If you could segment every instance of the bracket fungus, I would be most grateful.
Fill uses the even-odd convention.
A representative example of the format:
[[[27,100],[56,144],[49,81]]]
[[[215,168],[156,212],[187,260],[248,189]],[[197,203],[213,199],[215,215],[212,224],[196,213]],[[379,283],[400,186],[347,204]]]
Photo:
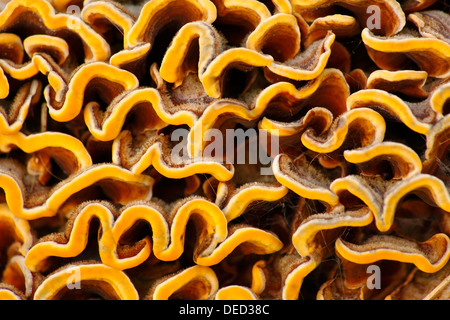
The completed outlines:
[[[450,16],[446,4],[435,0],[83,0],[8,0],[0,4],[0,300],[116,299],[133,300],[234,300],[449,299],[450,269]],[[370,276],[370,270],[382,270],[379,279]]]

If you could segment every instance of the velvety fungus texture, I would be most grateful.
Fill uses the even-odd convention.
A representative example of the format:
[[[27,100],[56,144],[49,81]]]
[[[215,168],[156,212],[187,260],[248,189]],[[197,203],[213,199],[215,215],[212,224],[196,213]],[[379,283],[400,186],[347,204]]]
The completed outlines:
[[[15,300],[64,299],[185,300],[279,300],[450,299],[450,6],[441,0],[13,0],[0,2],[0,299]]]

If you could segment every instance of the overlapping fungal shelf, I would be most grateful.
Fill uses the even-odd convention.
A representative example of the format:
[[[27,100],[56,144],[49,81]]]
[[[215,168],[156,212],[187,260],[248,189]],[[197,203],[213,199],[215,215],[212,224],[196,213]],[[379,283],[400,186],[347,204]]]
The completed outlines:
[[[450,114],[450,7],[443,1],[345,0],[115,0],[13,0],[0,3],[0,299],[218,299],[326,299],[450,299]],[[266,132],[266,153],[272,157],[270,175],[260,174],[266,163],[203,156],[213,141],[206,136],[213,130],[224,135],[230,129]],[[184,129],[187,157],[174,156],[179,145],[174,137],[177,129]],[[233,149],[235,158],[255,142],[242,141]],[[370,270],[378,270],[379,282],[375,287]],[[272,139],[278,140],[278,148],[270,148]]]

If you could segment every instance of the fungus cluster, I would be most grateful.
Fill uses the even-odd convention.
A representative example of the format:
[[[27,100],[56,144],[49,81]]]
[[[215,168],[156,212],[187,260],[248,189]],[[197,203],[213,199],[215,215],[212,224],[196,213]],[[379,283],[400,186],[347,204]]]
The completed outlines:
[[[450,23],[449,6],[440,0],[143,0],[13,0],[0,3],[0,299],[125,299],[129,300],[194,299],[326,299],[450,299]],[[229,147],[216,148],[229,132],[240,132],[246,136]],[[255,132],[258,143],[246,132]]]

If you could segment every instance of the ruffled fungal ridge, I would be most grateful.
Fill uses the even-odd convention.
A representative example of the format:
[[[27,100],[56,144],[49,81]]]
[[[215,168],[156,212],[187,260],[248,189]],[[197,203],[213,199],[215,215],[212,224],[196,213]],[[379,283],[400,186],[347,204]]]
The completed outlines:
[[[51,300],[84,299],[99,298],[107,300],[139,300],[139,295],[135,287],[127,275],[121,271],[107,266],[90,261],[84,261],[79,263],[66,265],[53,272],[43,279],[37,287],[33,297],[34,300]],[[75,274],[78,278],[73,278]]]
[[[27,172],[20,162],[8,159],[3,159],[0,173],[1,181],[0,186],[3,190],[4,196],[3,201],[16,216],[29,220],[55,216],[63,206],[87,200],[91,197],[101,197],[102,192],[114,202],[125,204],[137,200],[146,200],[151,198],[154,179],[146,175],[134,175],[129,171],[112,164],[106,164],[94,165],[75,173],[53,186],[45,186],[36,181],[38,177]],[[99,187],[101,191],[96,191]]]
[[[381,37],[374,35],[368,28],[364,29],[361,35],[363,41],[371,58],[380,68],[392,71],[402,70],[417,69],[424,71],[431,77],[444,78],[448,78],[449,74],[449,52],[450,48],[448,28],[449,15],[441,11],[434,11],[432,10],[421,13],[413,13],[408,16],[408,20],[412,21],[416,26],[418,30],[404,29],[395,36]]]
[[[167,300],[171,299],[196,300],[204,300],[211,299],[218,289],[219,285],[217,277],[215,273],[211,268],[202,266],[195,266],[179,271],[175,274],[164,277],[156,281],[149,290],[144,299],[149,300]]]
[[[100,104],[108,104],[125,91],[136,89],[139,83],[135,76],[131,73],[117,68],[103,62],[94,62],[80,66],[71,76],[69,80],[60,87],[56,88],[51,85],[47,86],[44,92],[49,109],[49,113],[52,118],[57,121],[62,122],[73,120],[79,114],[86,103],[92,106],[90,108],[99,108]],[[90,100],[97,96],[97,100]],[[83,93],[80,95],[79,89]]]
[[[450,16],[437,0],[263,0],[154,0],[150,1],[12,0],[0,7],[0,300],[116,299],[131,300],[235,300],[448,299],[450,285],[450,221],[449,162],[450,138]],[[380,270],[380,285],[374,285],[370,271]]]
[[[29,298],[33,290],[33,276],[30,270],[26,267],[24,258],[34,241],[34,236],[32,233],[32,229],[28,221],[19,218],[13,215],[11,211],[4,204],[0,208],[0,230],[2,235],[2,241],[0,247],[2,265],[0,283],[0,300],[25,300]]]
[[[135,203],[124,207],[117,213],[111,204],[94,202],[83,204],[73,212],[64,232],[47,235],[39,240],[28,253],[26,259],[27,266],[34,272],[40,272],[47,271],[52,266],[50,257],[57,258],[74,258],[81,254],[88,244],[90,222],[94,219],[99,220],[102,233],[98,240],[99,247],[104,248],[98,253],[102,263],[119,270],[132,268],[142,263],[153,253],[156,258],[162,261],[173,261],[178,259],[184,251],[184,242],[187,225],[190,220],[198,226],[193,260],[199,265],[215,265],[238,247],[244,252],[256,254],[267,254],[278,251],[282,245],[276,235],[254,227],[242,225],[237,225],[227,229],[227,221],[221,210],[214,204],[205,199],[194,197],[170,205],[170,211],[166,211],[163,205],[149,202]],[[127,244],[123,243],[127,233],[139,221],[146,221],[151,227],[153,235]]]
[[[64,39],[64,34],[73,33],[79,40],[72,45],[81,44],[82,54],[85,61],[104,61],[108,59],[110,54],[110,48],[104,39],[79,18],[68,14],[57,13],[50,3],[43,0],[33,1],[19,0],[9,1],[1,13],[0,20],[0,30],[7,33],[9,29],[13,29],[17,23],[24,23],[25,27],[24,34],[37,32],[33,30],[42,30],[44,34],[50,35],[54,34]],[[80,48],[73,48],[71,51],[77,52]]]
[[[216,18],[217,10],[213,3],[209,0],[195,1],[188,0],[184,1],[170,1],[168,2],[159,0],[145,3],[142,7],[135,22],[124,36],[124,48],[112,56],[110,60],[111,64],[130,70],[137,72],[139,79],[148,74],[144,73],[150,65],[154,62],[160,63],[165,51],[160,52],[166,48],[154,48],[154,41],[169,41],[162,46],[168,46],[172,38],[181,27],[189,22],[204,21],[211,24]],[[140,67],[145,67],[145,71],[141,70]]]
[[[322,16],[327,16],[339,12],[339,7],[347,9],[354,14],[359,23],[363,27],[370,26],[370,23],[373,22],[370,17],[374,9],[369,8],[371,5],[375,7],[380,15],[380,25],[375,28],[376,32],[381,35],[390,36],[398,33],[404,26],[406,22],[405,15],[399,3],[395,1],[372,1],[360,0],[342,1],[320,0],[315,1],[297,0],[292,0],[293,12],[300,14],[306,21],[312,21]]]
[[[179,148],[172,143],[169,136],[157,135],[157,132],[150,132],[140,137],[143,141],[141,144],[134,143],[132,133],[125,129],[114,141],[112,146],[113,158],[114,163],[128,169],[135,174],[139,174],[151,167],[166,177],[171,178],[183,178],[202,173],[210,174],[221,181],[226,181],[232,178],[234,171],[234,167],[228,163],[223,163],[216,159],[203,157],[197,160],[184,156],[179,156],[176,152]]]
[[[301,32],[296,18],[292,15],[279,13],[263,21],[249,36],[246,42],[246,46],[255,51],[271,55],[274,61],[266,67],[266,76],[268,79],[285,78],[297,81],[314,79],[324,70],[331,53],[331,47],[336,36],[331,32],[327,32],[323,37],[311,42],[302,52],[301,49]]]

